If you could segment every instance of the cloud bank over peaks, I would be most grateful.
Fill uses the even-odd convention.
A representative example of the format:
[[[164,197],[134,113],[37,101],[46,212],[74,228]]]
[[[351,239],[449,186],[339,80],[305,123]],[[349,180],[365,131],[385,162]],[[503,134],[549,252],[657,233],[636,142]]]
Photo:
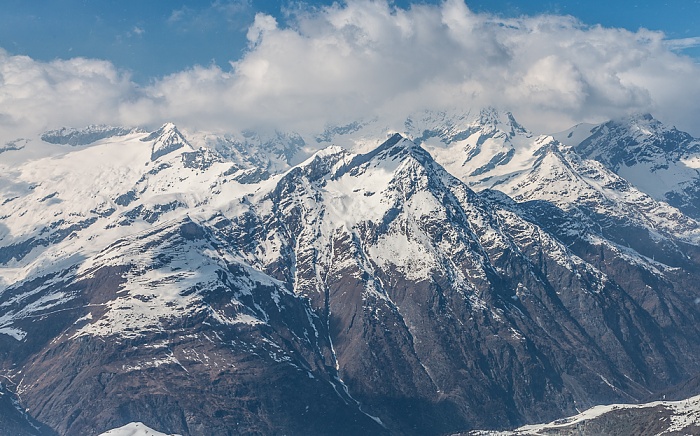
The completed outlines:
[[[214,66],[199,66],[155,80],[140,87],[106,61],[79,59],[43,63],[0,51],[0,125],[3,129],[50,128],[98,123],[154,126],[168,120],[188,128],[218,131],[246,128],[269,127],[285,130],[322,131],[324,125],[377,117],[392,122],[420,109],[478,108],[492,106],[513,111],[520,121],[534,132],[555,132],[578,122],[596,122],[634,112],[650,112],[662,120],[699,136],[700,102],[700,65],[673,51],[674,42],[666,40],[663,33],[641,29],[637,32],[586,25],[569,16],[547,15],[507,18],[472,12],[462,0],[448,0],[438,5],[415,4],[404,10],[385,1],[354,0],[325,7],[295,6],[282,26],[273,16],[257,14],[247,33],[249,48],[240,59],[232,60],[230,70]]]
[[[91,122],[108,122],[119,118],[119,110],[131,99],[136,98],[134,85],[130,80],[128,74],[118,71],[110,62],[80,58],[47,62],[38,62],[26,56],[12,56],[0,47],[0,131],[22,132],[50,128],[58,125]]]

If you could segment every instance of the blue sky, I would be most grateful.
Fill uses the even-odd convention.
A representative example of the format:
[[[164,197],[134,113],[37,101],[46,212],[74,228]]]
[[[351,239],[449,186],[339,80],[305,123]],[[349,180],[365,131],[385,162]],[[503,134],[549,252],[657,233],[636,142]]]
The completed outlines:
[[[3,0],[0,15],[0,142],[51,129],[106,124],[154,128],[167,121],[193,131],[222,132],[261,127],[312,133],[321,131],[328,125],[382,117],[390,125],[423,109],[468,111],[490,106],[513,112],[521,123],[537,133],[554,133],[581,122],[597,122],[646,111],[663,121],[700,136],[700,0],[680,0],[666,3],[616,0],[520,2],[489,0],[446,0],[442,1],[374,0],[264,2],[248,0],[185,1],[169,0]]]
[[[283,25],[285,21],[285,10],[294,9],[297,2],[251,1],[239,0],[233,1],[79,0],[3,0],[0,18],[0,47],[15,55],[27,55],[38,60],[66,59],[76,56],[109,60],[118,67],[131,71],[133,79],[140,83],[196,65],[216,64],[225,68],[229,61],[240,59],[247,45],[246,33],[257,11],[273,15]],[[552,1],[528,2],[467,0],[468,7],[475,12],[488,12],[510,17],[547,13],[572,15],[589,25],[600,24],[607,27],[617,27],[635,31],[641,27],[663,31],[669,38],[680,39],[700,36],[700,0],[678,0],[670,2],[625,0]],[[686,54],[700,59],[700,49],[694,47],[683,50]],[[309,7],[331,4],[331,1],[311,1],[304,3]],[[410,1],[400,0],[393,3],[400,8],[410,8]],[[418,3],[436,4],[438,1],[419,1]]]

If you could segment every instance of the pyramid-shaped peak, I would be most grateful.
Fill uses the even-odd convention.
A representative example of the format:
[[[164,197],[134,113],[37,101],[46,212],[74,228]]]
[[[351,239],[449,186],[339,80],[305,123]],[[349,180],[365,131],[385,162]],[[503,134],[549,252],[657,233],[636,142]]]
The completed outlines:
[[[163,156],[183,147],[193,148],[173,123],[169,122],[164,124],[161,128],[155,131],[141,140],[147,142],[153,141],[151,157],[151,161],[154,161]]]
[[[408,157],[420,162],[423,165],[432,163],[433,159],[427,151],[417,144],[398,133],[394,133],[385,141],[372,151],[364,154],[356,155],[349,164],[340,173],[353,168],[359,167],[371,161],[390,161],[403,160]]]
[[[385,141],[377,147],[377,148],[366,155],[367,156],[371,155],[373,157],[388,151],[391,156],[399,152],[399,150],[409,150],[420,147],[410,140],[405,138],[404,136],[398,133],[394,133]]]
[[[171,136],[177,136],[184,138],[173,122],[167,122],[158,129],[149,134],[148,136],[142,139],[142,141],[147,142],[156,140],[159,138],[163,138]]]
[[[380,147],[391,147],[397,144],[403,139],[406,139],[399,133],[393,133],[382,145],[381,143]]]

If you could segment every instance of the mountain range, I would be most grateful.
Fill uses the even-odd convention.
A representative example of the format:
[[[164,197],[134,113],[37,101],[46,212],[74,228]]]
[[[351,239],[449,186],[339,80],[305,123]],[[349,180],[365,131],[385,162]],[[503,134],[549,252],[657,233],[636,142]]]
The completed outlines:
[[[361,120],[311,135],[274,131],[249,131],[221,134],[182,131],[169,122],[156,130],[103,126],[60,129],[13,141],[0,148],[0,388],[0,429],[13,434],[97,434],[138,422],[160,432],[186,435],[273,434],[451,434],[473,430],[505,430],[573,415],[596,405],[694,397],[700,372],[700,141],[644,114],[547,135],[532,134],[509,113],[488,109],[475,112],[422,112],[393,127],[380,119]]]

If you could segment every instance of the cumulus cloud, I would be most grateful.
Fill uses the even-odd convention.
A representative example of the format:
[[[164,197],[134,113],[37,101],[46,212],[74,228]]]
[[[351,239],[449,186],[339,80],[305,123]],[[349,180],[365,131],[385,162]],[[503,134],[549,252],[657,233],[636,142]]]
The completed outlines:
[[[344,4],[292,10],[284,26],[273,17],[257,13],[248,31],[249,49],[226,70],[216,66],[199,66],[155,80],[149,86],[139,87],[107,62],[80,59],[42,63],[1,53],[0,124],[81,125],[97,122],[152,125],[169,120],[194,129],[225,130],[263,126],[295,130],[322,129],[326,123],[340,123],[359,118],[403,119],[407,114],[425,108],[464,109],[494,106],[513,111],[523,124],[540,133],[562,130],[577,122],[596,122],[633,112],[647,112],[699,136],[700,100],[700,66],[673,50],[691,41],[669,42],[662,33],[642,29],[635,32],[586,25],[569,16],[546,15],[506,18],[472,12],[462,0],[447,0],[439,5],[415,4],[404,10],[385,1],[352,0]]]
[[[119,111],[126,101],[135,97],[137,90],[127,74],[117,71],[110,62],[78,58],[48,62],[38,62],[26,56],[12,56],[0,48],[0,132],[3,138],[15,137],[63,125],[74,125],[81,126],[87,123],[108,123],[120,120]]]

